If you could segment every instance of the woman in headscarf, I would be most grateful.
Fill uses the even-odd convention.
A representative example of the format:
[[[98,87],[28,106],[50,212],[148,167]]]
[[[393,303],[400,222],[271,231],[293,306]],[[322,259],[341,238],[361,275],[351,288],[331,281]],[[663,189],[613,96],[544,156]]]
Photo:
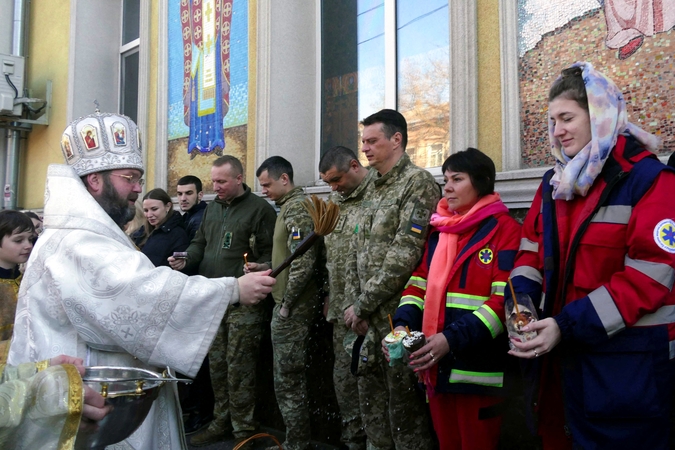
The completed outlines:
[[[546,173],[524,222],[520,250],[511,276],[517,293],[527,294],[540,308],[540,319],[522,329],[539,333],[530,341],[513,340],[513,356],[533,360],[528,364],[533,411],[538,414],[538,430],[545,448],[668,449],[675,332],[673,312],[675,305],[671,291],[675,277],[675,174],[653,155],[659,143],[656,137],[628,122],[624,97],[615,84],[584,61],[565,69],[549,91],[549,134],[552,154],[557,158],[554,169]]]

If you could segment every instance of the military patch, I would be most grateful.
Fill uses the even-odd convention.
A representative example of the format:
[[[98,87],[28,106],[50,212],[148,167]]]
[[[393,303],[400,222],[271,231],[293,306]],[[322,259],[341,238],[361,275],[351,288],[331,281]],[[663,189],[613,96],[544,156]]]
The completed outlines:
[[[295,240],[301,240],[302,238],[301,232],[299,228],[293,227],[292,228],[292,239]]]
[[[671,219],[664,219],[655,226],[653,233],[655,243],[663,250],[669,253],[675,253],[675,222]]]
[[[430,216],[430,210],[417,202],[414,209],[410,220],[414,223],[424,226],[428,224]]]
[[[494,257],[494,253],[489,247],[485,247],[478,252],[478,259],[482,264],[487,265],[491,264],[493,261]]]
[[[409,234],[416,235],[420,236],[424,234],[425,229],[429,223],[430,211],[428,208],[426,208],[418,202],[416,203],[407,225],[406,228],[406,232]]]
[[[362,230],[363,230],[363,234],[366,239],[369,239],[372,226],[372,216],[370,215],[368,216],[363,218],[363,222],[361,226]]]
[[[230,249],[232,244],[232,232],[226,232],[224,236],[224,238],[222,248],[225,249]]]
[[[344,227],[346,220],[346,215],[342,215],[338,220],[338,222],[334,230],[335,231],[342,231]]]

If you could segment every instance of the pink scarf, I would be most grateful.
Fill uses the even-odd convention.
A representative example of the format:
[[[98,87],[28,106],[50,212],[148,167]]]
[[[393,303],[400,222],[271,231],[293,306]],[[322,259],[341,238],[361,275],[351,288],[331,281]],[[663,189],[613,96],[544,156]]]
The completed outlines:
[[[447,200],[443,197],[438,204],[437,212],[432,215],[430,222],[440,233],[439,240],[430,265],[428,273],[422,331],[428,337],[444,329],[446,289],[457,254],[458,237],[476,226],[486,218],[501,213],[507,213],[508,209],[502,202],[498,193],[494,193],[483,197],[466,213],[462,215],[456,214],[448,209]],[[435,387],[437,370],[432,370],[430,383]]]

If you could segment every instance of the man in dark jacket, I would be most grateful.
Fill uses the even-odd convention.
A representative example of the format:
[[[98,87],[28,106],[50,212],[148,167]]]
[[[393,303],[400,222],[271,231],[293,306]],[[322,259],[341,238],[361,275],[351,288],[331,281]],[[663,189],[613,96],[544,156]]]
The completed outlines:
[[[243,275],[245,260],[253,264],[272,261],[272,242],[276,217],[275,209],[264,199],[252,193],[249,187],[243,183],[243,167],[238,159],[228,154],[213,161],[211,176],[217,198],[207,207],[200,227],[187,250],[187,260],[169,259],[172,267],[178,270],[195,271],[202,276],[213,278],[225,276],[239,277]],[[255,433],[258,427],[253,416],[255,405],[255,374],[265,315],[262,307],[241,307],[228,311],[209,353],[210,372],[215,396],[214,419],[206,430],[192,437],[191,446],[204,446],[224,439],[228,431],[232,429],[236,441],[240,442]]]
[[[209,370],[209,359],[208,354],[192,384],[178,385],[183,412],[190,414],[184,421],[184,430],[186,435],[193,434],[206,426],[213,418],[214,398]],[[179,207],[183,213],[181,220],[183,228],[187,231],[189,241],[193,240],[202,222],[203,214],[207,206],[206,202],[202,200],[203,196],[202,180],[194,175],[186,175],[179,179],[176,188]],[[188,275],[197,275],[195,271]]]
[[[198,177],[191,175],[187,175],[178,180],[176,191],[180,208],[184,213],[182,217],[183,221],[183,226],[186,230],[190,241],[194,238],[201,223],[204,211],[208,203],[202,200],[203,195],[202,182]]]

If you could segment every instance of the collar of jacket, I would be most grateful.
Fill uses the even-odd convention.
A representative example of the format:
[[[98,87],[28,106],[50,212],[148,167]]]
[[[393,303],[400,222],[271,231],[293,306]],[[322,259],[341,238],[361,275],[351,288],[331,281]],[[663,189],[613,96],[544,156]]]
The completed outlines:
[[[185,214],[188,218],[191,217],[200,211],[206,208],[207,207],[207,203],[203,200],[194,206],[189,210],[185,212]]]
[[[13,280],[17,279],[21,274],[19,270],[18,265],[17,265],[11,269],[7,269],[0,267],[0,279],[4,279]]]
[[[390,181],[397,179],[400,174],[406,169],[408,165],[412,164],[410,158],[405,151],[398,162],[394,165],[390,171],[383,175],[375,178],[374,183],[377,187],[384,185]]]
[[[167,233],[171,231],[171,229],[182,226],[182,217],[176,210],[171,210],[171,216],[157,229],[154,231],[160,230]]]
[[[351,201],[356,200],[363,196],[367,187],[375,176],[376,170],[371,167],[368,172],[362,181],[348,196],[344,198],[343,202]]]
[[[245,184],[243,184],[244,189],[244,193],[241,195],[235,198],[230,202],[228,202],[217,197],[216,197],[214,201],[218,203],[227,207],[236,205],[236,204],[240,203],[246,199],[250,194],[251,196],[251,191],[249,187]]]
[[[280,207],[291,199],[299,195],[303,195],[303,188],[301,187],[295,187],[275,202],[276,205]]]

